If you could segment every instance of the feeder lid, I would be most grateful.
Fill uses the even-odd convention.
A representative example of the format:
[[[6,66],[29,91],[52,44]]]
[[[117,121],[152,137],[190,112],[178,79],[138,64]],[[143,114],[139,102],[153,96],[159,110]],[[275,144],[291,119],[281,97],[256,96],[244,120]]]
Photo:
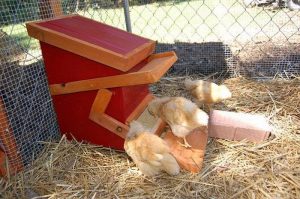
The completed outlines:
[[[41,41],[60,48],[71,52],[122,71],[127,71],[153,53],[155,46],[155,42],[151,40],[144,38],[114,27],[104,24],[100,22],[77,15],[69,15],[52,19],[32,22],[26,24],[28,35]]]

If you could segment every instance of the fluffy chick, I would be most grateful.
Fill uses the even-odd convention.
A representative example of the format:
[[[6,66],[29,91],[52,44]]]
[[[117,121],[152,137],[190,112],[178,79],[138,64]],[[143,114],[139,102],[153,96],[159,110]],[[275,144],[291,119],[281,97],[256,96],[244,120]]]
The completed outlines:
[[[190,133],[196,128],[203,126],[208,126],[208,116],[205,112],[198,108],[196,104],[189,100],[185,98],[181,97],[164,97],[162,98],[157,98],[151,101],[148,106],[148,110],[150,114],[156,117],[160,117],[163,120],[168,123],[174,135],[178,137],[183,138],[184,144],[181,144],[185,147],[191,147],[187,141],[186,136]]]
[[[207,104],[209,108],[210,110],[210,108],[213,103],[217,103],[222,101],[223,100],[231,98],[232,95],[229,89],[224,85],[218,85],[212,82],[205,81],[201,80],[196,80],[186,79],[184,83],[184,84],[186,88],[197,101],[202,104]]]
[[[180,173],[180,168],[175,158],[170,154],[170,150],[168,146],[164,140],[156,135],[149,132],[149,131],[145,130],[143,126],[137,121],[131,122],[129,131],[125,140],[124,146],[126,153],[130,156],[142,173],[148,176],[153,176],[158,174],[162,171],[164,171],[171,175],[176,175]]]

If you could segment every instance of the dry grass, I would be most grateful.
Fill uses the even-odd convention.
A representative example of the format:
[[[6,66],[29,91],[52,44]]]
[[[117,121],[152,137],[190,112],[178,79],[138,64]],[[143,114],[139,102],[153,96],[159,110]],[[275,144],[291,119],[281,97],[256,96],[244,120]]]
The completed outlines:
[[[1,191],[4,198],[24,198],[36,194],[37,198],[167,198],[296,198],[300,198],[300,135],[299,131],[300,85],[300,80],[296,78],[290,81],[280,80],[269,82],[257,82],[241,78],[225,80],[225,84],[233,91],[233,98],[220,105],[215,106],[219,109],[265,114],[269,119],[274,129],[275,138],[259,144],[249,143],[245,141],[237,142],[211,139],[208,143],[204,167],[200,174],[192,174],[183,171],[180,175],[173,177],[164,174],[153,178],[145,177],[139,173],[137,169],[124,153],[100,147],[67,141],[63,138],[59,143],[46,143],[47,149],[43,156],[38,159],[29,170],[11,179],[6,183],[2,181]],[[153,90],[158,94],[170,95],[174,96],[179,95],[187,96],[182,87],[182,78],[165,78],[153,86]]]

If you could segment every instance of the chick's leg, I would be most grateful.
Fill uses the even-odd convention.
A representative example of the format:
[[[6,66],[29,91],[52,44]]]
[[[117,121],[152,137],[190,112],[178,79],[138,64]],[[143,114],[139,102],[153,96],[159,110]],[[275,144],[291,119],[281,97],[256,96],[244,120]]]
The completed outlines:
[[[182,146],[186,148],[190,148],[191,146],[187,141],[185,135],[183,138],[184,143],[182,143],[178,141],[178,143]]]
[[[206,104],[206,109],[208,113],[212,110],[212,104],[208,103],[210,104]]]

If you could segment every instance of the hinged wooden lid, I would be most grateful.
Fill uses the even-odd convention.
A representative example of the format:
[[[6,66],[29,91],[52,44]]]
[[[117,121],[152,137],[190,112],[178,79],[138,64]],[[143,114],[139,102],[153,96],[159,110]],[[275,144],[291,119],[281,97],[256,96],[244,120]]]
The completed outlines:
[[[32,37],[49,44],[71,52],[76,54],[112,67],[124,72],[127,71],[154,52],[155,42],[151,40],[144,38],[93,20],[77,15],[70,15],[48,20],[47,20],[26,23],[28,34]]]

